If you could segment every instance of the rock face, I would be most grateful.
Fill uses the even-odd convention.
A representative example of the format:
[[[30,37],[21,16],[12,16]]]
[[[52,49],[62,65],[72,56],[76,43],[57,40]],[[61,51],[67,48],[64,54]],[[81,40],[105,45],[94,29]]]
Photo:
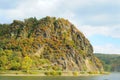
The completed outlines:
[[[86,37],[77,29],[76,29],[74,25],[69,22],[69,21],[62,18],[55,19],[57,18],[54,17],[46,17],[38,21],[36,18],[32,18],[26,19],[23,23],[23,21],[14,20],[14,22],[8,25],[5,26],[7,26],[6,30],[3,30],[4,34],[4,39],[3,36],[0,36],[1,42],[6,39],[10,39],[9,40],[5,42],[6,46],[1,46],[2,49],[7,50],[5,49],[10,49],[15,52],[19,52],[21,53],[23,57],[27,55],[28,55],[34,60],[44,59],[49,61],[51,66],[58,66],[56,67],[64,71],[102,71],[103,69],[102,65],[99,59],[94,56],[93,52],[93,48],[92,46]],[[42,67],[47,68],[44,66],[48,66],[49,65],[45,65],[43,66],[39,65],[39,61],[34,67],[38,68]],[[12,43],[14,42],[15,44]]]

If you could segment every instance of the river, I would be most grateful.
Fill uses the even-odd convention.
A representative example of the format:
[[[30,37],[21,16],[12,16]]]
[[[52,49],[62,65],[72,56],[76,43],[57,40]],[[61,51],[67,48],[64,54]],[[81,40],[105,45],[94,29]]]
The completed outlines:
[[[90,76],[74,76],[72,77],[68,76],[70,77],[64,76],[48,76],[40,77],[42,76],[38,77],[40,76],[0,76],[0,80],[120,80],[120,73],[112,73],[108,75],[104,75]]]

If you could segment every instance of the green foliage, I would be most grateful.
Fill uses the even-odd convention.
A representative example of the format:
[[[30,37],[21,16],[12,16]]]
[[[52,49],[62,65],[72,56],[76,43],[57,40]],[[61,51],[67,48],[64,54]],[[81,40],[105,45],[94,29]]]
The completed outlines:
[[[49,75],[54,76],[62,75],[62,72],[58,71],[50,71],[43,73],[48,76],[51,76]]]
[[[94,74],[94,72],[90,72],[92,71],[88,72],[88,74]]]
[[[48,64],[50,63],[48,59],[40,59],[39,62],[41,65]]]
[[[44,74],[48,76],[52,75],[49,73],[51,72],[45,72]]]
[[[32,59],[28,56],[24,57],[24,58],[22,62],[22,69],[26,71],[28,74],[30,69],[30,68],[32,65]]]
[[[105,71],[120,71],[120,55],[114,54],[96,54],[98,53],[94,54],[102,61],[103,65]]]
[[[21,68],[20,63],[21,58],[19,54],[20,53],[14,52],[11,50],[6,50],[0,49],[0,69],[5,69],[5,70],[9,69],[14,70],[20,70],[20,66]]]
[[[8,62],[7,56],[3,55],[4,56],[0,56],[0,69],[7,69],[7,66],[5,66],[9,63]]]
[[[86,73],[90,74],[99,74],[101,72],[97,71],[90,71]]]
[[[81,72],[79,73],[81,74],[85,74],[85,72],[83,71]]]
[[[73,74],[74,76],[78,76],[79,74],[79,72],[78,71],[74,71]]]
[[[13,60],[11,62],[11,70],[20,70],[21,64],[20,63]]]

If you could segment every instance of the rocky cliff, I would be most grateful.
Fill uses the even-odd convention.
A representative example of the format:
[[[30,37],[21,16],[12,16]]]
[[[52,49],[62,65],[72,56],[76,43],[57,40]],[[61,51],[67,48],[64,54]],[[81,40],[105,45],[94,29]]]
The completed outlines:
[[[48,17],[46,17],[39,20],[35,19],[37,18],[31,18],[23,20],[25,21],[14,20],[13,23],[9,24],[1,24],[0,27],[0,45],[1,51],[7,52],[5,53],[8,54],[7,51],[18,58],[18,59],[13,60],[19,63],[21,63],[22,59],[26,56],[29,56],[33,61],[33,65],[32,63],[31,69],[39,69],[44,70],[42,69],[48,70],[52,69],[56,70],[71,71],[99,71],[103,70],[103,68],[101,63],[99,59],[94,56],[93,52],[93,48],[88,39],[71,23],[69,21],[62,18]],[[7,66],[8,69],[12,69],[12,67],[8,65]],[[8,58],[7,59],[10,61]]]

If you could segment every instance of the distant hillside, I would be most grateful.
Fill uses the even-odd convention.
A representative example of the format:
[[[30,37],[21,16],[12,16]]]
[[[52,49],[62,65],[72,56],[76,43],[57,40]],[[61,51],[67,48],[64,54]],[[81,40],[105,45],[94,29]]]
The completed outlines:
[[[96,52],[95,56],[97,56],[103,63],[104,69],[107,71],[119,71],[120,73],[120,54],[97,54]]]
[[[14,20],[13,23],[9,24],[1,24],[0,27],[0,69],[7,70],[22,70],[27,69],[27,70],[31,69],[48,70],[53,70],[72,71],[99,71],[103,70],[102,64],[101,63],[99,59],[94,56],[93,51],[92,45],[90,43],[81,32],[77,29],[76,29],[74,25],[69,22],[69,21],[62,18],[48,17],[46,17],[39,20],[35,19],[37,18],[31,18],[23,20],[25,21]]]

